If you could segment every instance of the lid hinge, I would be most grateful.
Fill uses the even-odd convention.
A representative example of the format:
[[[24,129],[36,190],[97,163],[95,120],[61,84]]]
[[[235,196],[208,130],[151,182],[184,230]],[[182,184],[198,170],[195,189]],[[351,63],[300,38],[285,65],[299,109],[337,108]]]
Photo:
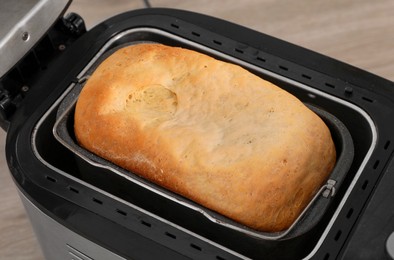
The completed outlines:
[[[78,14],[70,13],[65,16],[60,18],[57,22],[27,54],[9,71],[5,75],[0,78],[0,127],[7,131],[13,114],[18,108],[25,97],[30,91],[34,90],[34,86],[38,84],[43,80],[46,70],[65,52],[66,48],[74,42],[79,37],[86,32],[84,21]]]

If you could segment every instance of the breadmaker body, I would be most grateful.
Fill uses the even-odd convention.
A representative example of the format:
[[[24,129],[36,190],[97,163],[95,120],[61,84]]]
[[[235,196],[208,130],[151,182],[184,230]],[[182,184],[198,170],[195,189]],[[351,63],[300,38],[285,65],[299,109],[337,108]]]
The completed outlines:
[[[6,155],[10,170],[45,256],[50,259],[262,259],[390,259],[393,246],[390,237],[394,229],[394,204],[390,199],[394,193],[389,185],[394,182],[393,148],[394,84],[389,81],[343,63],[261,33],[216,18],[184,11],[168,9],[147,9],[128,12],[108,19],[87,32],[75,32],[75,27],[54,25],[32,50],[36,55],[47,39],[61,39],[62,50],[46,60],[49,66],[39,66],[32,74],[24,65],[32,60],[28,53],[17,66],[16,72],[12,69],[2,79],[2,89],[8,90],[7,101],[13,106],[2,113],[2,125],[7,131]],[[354,157],[343,181],[336,191],[328,208],[313,227],[305,232],[274,239],[260,238],[216,223],[201,213],[153,192],[145,187],[128,181],[116,174],[108,174],[107,170],[90,164],[74,154],[54,137],[53,130],[62,100],[83,78],[90,67],[105,51],[134,42],[153,42],[193,48],[222,59],[237,63],[262,77],[274,82],[308,103],[327,111],[337,117],[348,129],[354,144]],[[27,70],[28,77],[14,76]],[[71,32],[71,36],[63,38],[59,36]]]

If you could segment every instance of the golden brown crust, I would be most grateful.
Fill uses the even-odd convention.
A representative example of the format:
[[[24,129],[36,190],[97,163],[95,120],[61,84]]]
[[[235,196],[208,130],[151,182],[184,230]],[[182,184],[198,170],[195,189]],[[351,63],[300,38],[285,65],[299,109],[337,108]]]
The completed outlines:
[[[77,102],[75,116],[75,132],[78,142],[87,149],[118,165],[256,230],[271,232],[280,231],[289,227],[327,178],[335,163],[335,148],[328,129],[321,119],[290,94],[238,66],[223,62],[193,51],[156,44],[140,44],[119,49],[101,64],[86,83]]]

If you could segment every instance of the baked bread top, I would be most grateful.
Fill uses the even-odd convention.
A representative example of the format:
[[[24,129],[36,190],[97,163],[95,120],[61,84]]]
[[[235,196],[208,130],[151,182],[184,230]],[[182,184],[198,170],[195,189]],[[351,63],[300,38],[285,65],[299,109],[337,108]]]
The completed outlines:
[[[122,48],[103,61],[91,76],[82,90],[77,102],[75,113],[75,133],[80,146],[134,173],[249,227],[260,231],[273,232],[284,230],[290,226],[325,181],[333,168],[336,160],[335,147],[328,128],[320,118],[295,97],[282,89],[236,65],[217,60],[211,57],[191,50],[157,44],[140,44]]]

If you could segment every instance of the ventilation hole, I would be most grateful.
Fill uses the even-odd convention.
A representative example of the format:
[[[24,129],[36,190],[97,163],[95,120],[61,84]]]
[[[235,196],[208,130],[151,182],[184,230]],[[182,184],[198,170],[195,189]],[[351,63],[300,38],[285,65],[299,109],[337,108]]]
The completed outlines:
[[[58,181],[56,179],[50,176],[46,176],[46,179],[52,182],[56,183]]]
[[[121,215],[126,216],[127,216],[127,213],[119,209],[116,209],[116,212]]]
[[[173,239],[176,239],[176,235],[173,234],[168,232],[165,232],[165,235]]]
[[[199,37],[200,37],[200,34],[196,32],[192,32],[192,35]]]
[[[349,220],[352,215],[354,211],[352,207],[348,212],[346,216],[347,220],[348,218]]]
[[[236,48],[235,51],[242,54],[244,53],[244,51]]]
[[[179,25],[175,24],[171,24],[171,27],[178,29],[179,29]]]
[[[325,83],[325,86],[332,88],[335,88],[335,86],[329,83]]]
[[[334,239],[336,241],[338,241],[341,236],[342,232],[340,229],[335,236]]]
[[[103,201],[100,200],[96,198],[91,199],[94,201],[92,202],[94,202],[101,205],[103,204]]]
[[[190,244],[191,247],[197,250],[202,251],[202,248],[201,247],[196,245],[192,243],[193,244]]]
[[[311,78],[312,80],[312,77],[308,75],[304,74],[302,74],[302,77],[310,80]]]
[[[362,190],[365,190],[367,188],[369,181],[367,180],[363,183],[362,188]]]
[[[215,40],[213,40],[213,44],[214,43],[218,45],[222,45],[222,42]]]
[[[288,68],[281,65],[279,65],[279,68],[283,70],[288,71]]]
[[[330,254],[328,253],[324,256],[323,260],[328,260],[330,258]]]
[[[219,260],[226,260],[226,259],[220,256],[216,256],[216,259]]]
[[[377,169],[378,166],[380,162],[378,159],[374,164],[373,167],[373,169]]]
[[[387,141],[384,146],[384,150],[387,150],[390,145],[391,142],[389,141]]]
[[[69,187],[68,186],[69,190],[73,192],[78,194],[79,192],[80,191],[75,188],[70,186]]]
[[[266,62],[266,59],[265,59],[261,57],[260,57],[255,58],[259,61],[264,62]]]
[[[371,103],[375,101],[371,99],[366,97],[362,97],[362,99],[366,101]]]
[[[147,227],[151,227],[152,225],[149,223],[145,221],[141,220],[141,224],[147,226]]]

